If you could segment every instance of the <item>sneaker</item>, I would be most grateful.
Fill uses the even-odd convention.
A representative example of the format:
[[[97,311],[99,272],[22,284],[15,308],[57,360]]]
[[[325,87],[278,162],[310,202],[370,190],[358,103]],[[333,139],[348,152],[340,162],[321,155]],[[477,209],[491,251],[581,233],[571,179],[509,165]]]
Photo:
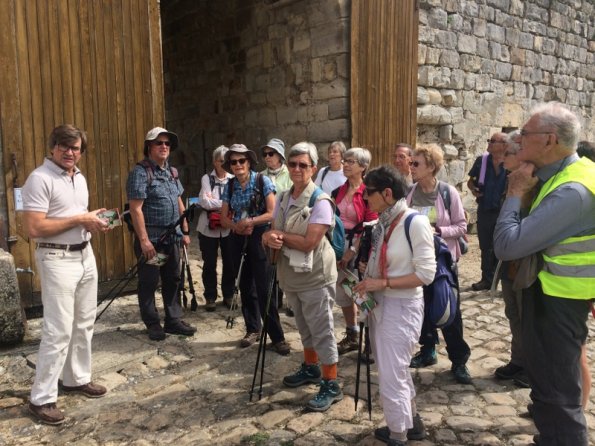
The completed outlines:
[[[216,305],[215,301],[207,301],[205,305],[205,310],[208,312],[212,312],[216,311]]]
[[[424,440],[426,435],[425,428],[422,420],[419,414],[416,414],[413,418],[413,427],[407,431],[407,440],[417,441]],[[376,439],[386,443],[390,440],[390,431],[387,425],[380,428],[375,429],[374,434]]]
[[[341,341],[337,343],[338,354],[341,355],[348,352],[358,350],[359,348],[359,340],[358,338],[359,332],[348,328],[347,327],[344,338]]]
[[[286,356],[290,354],[291,350],[289,344],[284,340],[282,340],[272,345],[272,349],[277,353],[282,356]]]
[[[319,384],[321,380],[321,372],[320,368],[317,364],[313,364],[309,365],[302,363],[301,367],[294,374],[288,375],[283,378],[283,384],[288,387],[294,388],[306,384]]]
[[[510,362],[504,366],[498,367],[495,371],[495,376],[500,379],[507,380],[514,379],[515,375],[523,370],[523,367],[517,365]]]
[[[90,382],[84,385],[76,386],[68,386],[62,385],[62,390],[67,393],[76,393],[81,394],[89,398],[98,398],[102,397],[106,394],[107,390],[104,386]]]
[[[168,322],[165,323],[164,328],[165,333],[187,336],[192,336],[196,333],[197,329],[184,321],[180,319],[176,319],[168,323]]]
[[[333,403],[343,400],[343,394],[337,381],[335,380],[330,380],[322,379],[320,383],[320,389],[317,395],[307,403],[307,408],[313,411],[319,412],[323,412],[330,408]]]
[[[487,281],[483,280],[480,281],[472,284],[471,288],[473,289],[471,290],[478,291],[488,290],[491,288],[491,284]]]
[[[152,324],[147,327],[148,335],[148,336],[150,340],[159,341],[164,340],[166,336],[164,331],[162,327],[159,323],[155,323],[157,324]]]
[[[412,368],[423,368],[431,365],[435,365],[437,362],[437,356],[436,352],[434,348],[430,350],[421,350],[411,359],[410,366]]]
[[[530,385],[528,377],[525,371],[521,370],[514,376],[513,381],[516,386],[522,388],[530,388]]]
[[[240,347],[245,348],[250,346],[259,341],[260,333],[252,332],[254,333],[248,332],[240,341]]]
[[[471,377],[467,368],[465,364],[459,364],[457,365],[453,364],[451,368],[451,372],[452,372],[456,381],[461,384],[471,384],[472,382]]]
[[[28,411],[33,415],[40,421],[45,424],[52,425],[58,425],[62,424],[65,420],[63,413],[57,408],[56,403],[49,403],[41,405],[34,405],[31,401],[28,405]]]

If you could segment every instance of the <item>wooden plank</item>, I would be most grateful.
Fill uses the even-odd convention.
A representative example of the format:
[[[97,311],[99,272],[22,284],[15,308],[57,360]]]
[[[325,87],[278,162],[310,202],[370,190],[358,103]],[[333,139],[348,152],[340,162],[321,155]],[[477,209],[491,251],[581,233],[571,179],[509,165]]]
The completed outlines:
[[[165,113],[163,83],[163,67],[162,54],[160,13],[159,4],[158,0],[149,0],[147,13],[148,13],[146,30],[148,31],[148,39],[150,46],[150,57],[151,63],[149,64],[151,77],[151,90],[153,94],[151,99],[152,103],[152,123],[165,123]]]
[[[79,68],[72,63],[74,62],[71,52],[71,43],[73,40],[70,27],[69,18],[69,10],[68,0],[59,0],[56,6],[56,13],[58,28],[55,28],[58,32],[52,34],[57,34],[58,64],[55,71],[60,79],[60,91],[56,93],[55,97],[58,102],[56,108],[61,109],[62,121],[64,123],[76,124],[74,112],[74,107],[72,71]]]
[[[37,19],[41,22],[47,22],[47,34],[49,51],[41,54],[44,59],[42,63],[47,64],[50,68],[49,79],[50,91],[50,95],[53,106],[53,114],[45,133],[49,134],[54,127],[65,122],[63,99],[62,92],[64,88],[62,76],[62,66],[64,62],[60,54],[60,37],[62,26],[58,18],[59,0],[46,0],[48,4],[48,11],[47,16],[42,16]],[[60,29],[60,33],[55,31]]]
[[[43,134],[47,136],[55,126],[55,121],[54,104],[52,94],[53,90],[52,81],[52,67],[50,51],[50,44],[49,21],[50,10],[49,8],[50,2],[43,0],[37,0],[37,17],[39,41],[40,66],[41,70],[41,97],[43,109],[43,114],[42,118],[43,126]],[[57,61],[54,58],[54,65]]]
[[[131,1],[132,5],[131,16],[132,14],[131,32],[133,39],[133,53],[137,56],[133,58],[134,74],[134,95],[136,99],[136,141],[135,151],[129,159],[131,169],[138,160],[142,158],[142,147],[145,133],[149,128],[149,119],[146,117],[150,115],[150,110],[147,110],[147,105],[145,100],[143,76],[144,68],[149,62],[148,59],[143,59],[144,55],[142,49],[144,45],[141,44],[140,8],[139,1]]]

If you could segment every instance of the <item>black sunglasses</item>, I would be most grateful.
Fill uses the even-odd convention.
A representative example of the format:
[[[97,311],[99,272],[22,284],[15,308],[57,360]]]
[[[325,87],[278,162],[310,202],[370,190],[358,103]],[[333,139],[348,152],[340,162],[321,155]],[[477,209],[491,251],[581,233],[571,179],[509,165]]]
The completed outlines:
[[[247,159],[248,158],[241,158],[237,159],[233,159],[229,161],[229,164],[232,165],[236,165],[239,163],[240,165],[244,165],[246,163]]]
[[[420,162],[416,161],[412,161],[414,162],[410,162],[409,165],[417,168],[418,167],[420,166]]]
[[[271,157],[277,152],[273,151],[267,151],[262,154],[266,157]]]
[[[299,167],[300,170],[305,170],[313,165],[302,162],[301,162],[290,161],[287,163],[289,168],[296,169],[294,168]]]
[[[165,145],[166,147],[170,147],[171,143],[170,141],[153,141],[153,144],[157,146]]]

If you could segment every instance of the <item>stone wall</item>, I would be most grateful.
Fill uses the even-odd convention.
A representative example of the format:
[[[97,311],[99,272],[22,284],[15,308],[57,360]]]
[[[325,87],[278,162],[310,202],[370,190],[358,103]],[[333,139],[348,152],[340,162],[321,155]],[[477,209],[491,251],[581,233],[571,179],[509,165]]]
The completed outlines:
[[[583,137],[595,141],[595,67],[595,6],[592,0],[494,0],[472,1],[450,0],[420,0],[418,95],[418,142],[439,142],[444,149],[448,162],[444,173],[451,183],[460,184],[467,179],[466,173],[474,156],[487,148],[486,139],[494,132],[505,128],[521,126],[535,103],[556,100],[567,104],[581,117],[583,124]]]
[[[197,193],[200,187],[200,176],[210,165],[210,154],[217,145],[241,142],[252,148],[260,147],[271,137],[279,137],[289,145],[307,139],[325,148],[332,139],[349,139],[349,2],[344,0],[238,0],[214,1],[176,0],[162,3],[163,43],[167,126],[180,134],[181,147],[172,161],[182,166],[181,177],[190,193]]]

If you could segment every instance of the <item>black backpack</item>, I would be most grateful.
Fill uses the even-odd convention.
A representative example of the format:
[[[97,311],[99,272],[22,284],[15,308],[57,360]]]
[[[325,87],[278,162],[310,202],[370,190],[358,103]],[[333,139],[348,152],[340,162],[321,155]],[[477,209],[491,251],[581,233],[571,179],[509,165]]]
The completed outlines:
[[[135,164],[138,166],[142,166],[145,170],[147,177],[147,188],[151,185],[153,181],[155,176],[154,171],[154,165],[146,158],[141,161]],[[124,207],[124,211],[122,214],[122,218],[126,224],[130,232],[134,232],[134,228],[131,217],[129,203],[125,203]],[[177,181],[179,176],[176,168],[170,165],[169,168],[173,181]]]
[[[424,310],[426,319],[430,322],[433,327],[442,328],[449,326],[453,321],[457,310],[459,295],[458,277],[454,267],[454,261],[446,243],[440,236],[434,233],[434,245],[436,261],[436,271],[434,279],[431,284],[423,286],[423,291],[425,306]],[[412,219],[419,213],[411,213],[405,220],[404,224],[405,234],[412,252],[412,244],[409,231]]]

